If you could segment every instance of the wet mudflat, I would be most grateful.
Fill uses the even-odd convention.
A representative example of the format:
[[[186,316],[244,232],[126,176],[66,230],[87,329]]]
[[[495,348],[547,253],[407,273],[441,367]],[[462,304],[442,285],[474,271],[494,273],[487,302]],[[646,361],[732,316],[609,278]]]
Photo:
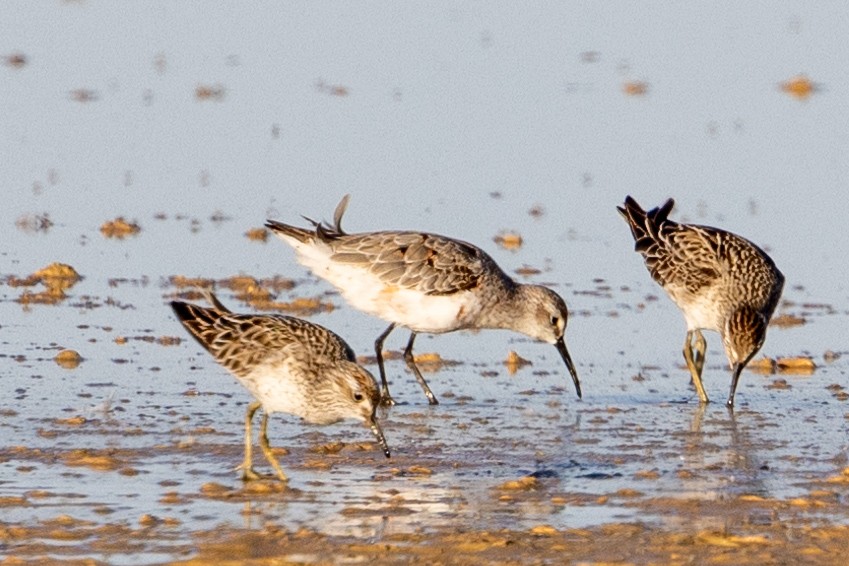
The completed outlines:
[[[461,334],[422,342],[421,365],[441,405],[430,407],[395,350],[388,355],[393,392],[401,404],[385,411],[382,422],[394,455],[387,461],[366,428],[351,422],[324,428],[306,426],[280,415],[271,420],[271,442],[291,480],[286,485],[271,479],[244,484],[238,477],[247,393],[168,317],[167,298],[195,296],[194,285],[214,283],[234,310],[253,310],[250,299],[276,291],[278,309],[333,304],[332,316],[353,316],[336,295],[301,295],[321,285],[311,280],[283,285],[279,279],[240,277],[212,281],[163,278],[159,285],[113,281],[112,301],[91,294],[80,302],[74,283],[56,305],[20,303],[43,286],[7,286],[6,312],[18,311],[18,320],[50,313],[78,321],[59,332],[81,335],[52,344],[35,339],[18,345],[4,380],[16,384],[3,407],[2,487],[0,533],[7,562],[50,560],[111,563],[232,561],[330,563],[340,560],[519,563],[544,560],[731,563],[809,558],[826,560],[846,544],[849,482],[845,429],[849,411],[841,381],[845,357],[834,350],[808,359],[816,368],[783,370],[768,363],[769,373],[746,372],[734,412],[717,403],[700,407],[682,365],[663,367],[634,364],[624,356],[613,356],[606,368],[578,363],[588,393],[578,401],[561,361],[551,347],[500,333]],[[610,323],[609,302],[640,303],[635,291],[572,293],[593,309],[574,315],[573,330]],[[707,368],[710,393],[721,400],[730,378],[719,351],[712,351]],[[163,320],[153,328],[133,327],[120,312],[161,310]],[[789,299],[781,310],[785,319],[805,320],[806,311]],[[72,339],[83,355],[69,363],[58,355]],[[620,307],[623,319],[647,317],[636,309]],[[774,335],[799,330],[795,324],[770,330]],[[257,469],[272,473],[257,452]],[[462,352],[476,348],[472,361],[462,359]],[[112,318],[110,327],[89,319]],[[376,373],[372,358],[360,359]]]
[[[0,563],[503,563],[843,563],[849,534],[849,405],[845,215],[846,153],[845,8],[840,3],[747,5],[720,11],[706,5],[563,3],[537,14],[523,5],[336,6],[228,8],[224,4],[55,2],[7,2],[0,23],[0,101],[4,110],[0,154]],[[403,332],[386,342],[392,394],[400,403],[382,417],[393,458],[385,459],[367,428],[351,422],[318,429],[275,415],[268,432],[290,482],[239,480],[247,393],[184,332],[167,305],[175,297],[202,302],[196,287],[209,286],[236,312],[280,312],[308,318],[341,334],[375,373],[372,347],[386,324],[349,308],[340,296],[297,264],[291,251],[261,228],[266,220],[329,219],[342,194],[351,193],[346,230],[419,229],[475,242],[518,280],[548,285],[564,297],[571,312],[566,338],[585,391],[580,401],[554,348],[498,330],[418,338],[419,365],[441,404],[431,407],[403,363]],[[686,330],[679,312],[650,279],[615,208],[630,193],[648,207],[676,197],[675,219],[727,228],[764,246],[788,280],[762,352],[742,375],[733,414],[722,405],[731,379],[719,337],[709,333],[704,383],[714,403],[700,408],[680,356]],[[256,451],[256,469],[272,472]]]

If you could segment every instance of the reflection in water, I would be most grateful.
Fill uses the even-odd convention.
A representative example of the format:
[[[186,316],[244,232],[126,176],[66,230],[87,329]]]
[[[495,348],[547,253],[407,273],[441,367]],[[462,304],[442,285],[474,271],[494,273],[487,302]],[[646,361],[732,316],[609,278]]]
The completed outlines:
[[[682,482],[685,488],[680,495],[684,497],[699,497],[711,499],[723,497],[732,497],[747,493],[769,496],[760,475],[756,457],[758,446],[754,444],[746,428],[738,426],[737,417],[733,409],[727,408],[721,411],[713,410],[712,417],[705,427],[705,415],[710,405],[699,404],[693,411],[690,432],[687,436],[683,461],[687,473],[682,474]]]
[[[459,487],[442,487],[447,481],[438,475],[415,477],[399,477],[397,482],[388,477],[376,482],[373,473],[364,468],[348,468],[332,474],[323,481],[313,481],[282,492],[276,497],[270,498],[266,495],[243,495],[250,498],[241,505],[242,526],[249,529],[276,526],[287,531],[306,529],[334,536],[354,536],[376,541],[390,535],[420,532],[447,526],[456,522],[468,505],[466,496]]]

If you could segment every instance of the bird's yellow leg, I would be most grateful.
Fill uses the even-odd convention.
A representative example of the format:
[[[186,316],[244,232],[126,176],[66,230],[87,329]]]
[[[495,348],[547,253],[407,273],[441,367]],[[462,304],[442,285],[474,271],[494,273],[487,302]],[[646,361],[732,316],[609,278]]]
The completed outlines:
[[[704,389],[701,378],[701,371],[703,364],[703,350],[701,354],[700,363],[697,365],[693,358],[692,341],[694,335],[694,331],[688,331],[687,333],[683,351],[684,358],[691,375],[693,383],[696,388],[701,403],[708,403],[709,399]],[[699,331],[696,331],[701,338],[701,342],[704,343],[704,340]]]
[[[261,428],[259,438],[259,444],[267,460],[275,470],[279,479],[284,482],[288,480],[288,479],[274,455],[269,444],[267,436],[267,428],[269,417],[268,413],[264,412],[261,424]]]
[[[698,329],[693,332],[696,338],[694,360],[699,376],[701,377],[706,357],[706,341],[700,330]]]
[[[261,403],[256,401],[251,403],[248,407],[245,419],[245,455],[243,463],[237,469],[242,469],[242,479],[245,481],[260,479],[261,476],[254,471],[252,465],[252,435],[251,430],[253,417],[256,411],[261,407]]]

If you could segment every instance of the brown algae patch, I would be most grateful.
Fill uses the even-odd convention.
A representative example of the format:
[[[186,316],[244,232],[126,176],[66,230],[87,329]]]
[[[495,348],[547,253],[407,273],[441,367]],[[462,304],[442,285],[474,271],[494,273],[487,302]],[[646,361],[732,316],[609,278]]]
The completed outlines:
[[[532,362],[522,357],[514,351],[512,349],[508,354],[507,358],[504,362],[509,375],[514,375],[522,368],[529,365],[532,365]]]
[[[806,376],[813,375],[817,367],[812,358],[805,356],[797,356],[793,357],[781,357],[776,360],[776,363],[779,373]]]
[[[63,455],[63,461],[67,466],[78,467],[86,467],[98,471],[113,471],[122,467],[124,464],[113,455],[100,451],[96,451],[84,449],[75,449]]]
[[[78,367],[82,361],[83,358],[75,350],[65,349],[61,351],[54,357],[54,361],[61,367],[68,369],[74,369]]]
[[[248,532],[199,532],[196,557],[178,563],[186,566],[242,560],[249,555],[253,565],[270,565],[282,562],[333,563],[333,557],[344,557],[346,562],[376,564],[523,564],[527,563],[660,564],[696,563],[705,564],[807,563],[818,557],[822,563],[840,564],[843,559],[849,527],[790,528],[743,525],[720,529],[683,530],[654,528],[643,524],[614,523],[591,529],[558,529],[543,523],[525,530],[469,531],[464,532],[446,531],[424,534],[387,534],[376,541],[340,536],[329,536],[305,529],[289,532],[270,526]]]
[[[217,84],[201,84],[195,87],[195,99],[198,101],[209,101],[222,102],[226,95],[226,89],[223,85],[215,83]]]
[[[765,357],[753,360],[746,367],[755,373],[766,375],[778,373],[790,375],[807,376],[813,375],[817,368],[816,364],[810,356],[791,356],[789,357],[780,357],[776,359]]]
[[[20,69],[27,65],[28,61],[28,57],[24,54],[20,52],[12,52],[14,53],[7,54],[0,56],[0,58],[6,66],[16,69]]]
[[[335,305],[321,297],[299,297],[289,301],[278,301],[274,299],[274,295],[294,288],[296,284],[293,280],[278,276],[270,278],[258,279],[248,275],[239,275],[218,280],[198,278],[192,278],[178,275],[169,277],[170,284],[180,290],[179,297],[186,300],[195,301],[201,301],[205,300],[204,294],[198,289],[205,289],[226,288],[232,290],[236,299],[250,306],[255,310],[284,312],[304,316],[325,312],[329,312],[335,309]],[[181,289],[190,289],[185,292]]]
[[[504,491],[527,491],[539,489],[539,482],[535,477],[527,476],[516,480],[510,480],[499,485],[496,489]]]
[[[771,319],[769,325],[782,328],[787,328],[804,325],[808,321],[803,317],[790,314],[782,314]]]
[[[779,89],[785,93],[799,100],[805,100],[822,88],[819,85],[813,82],[805,74],[801,74],[779,84]]]
[[[414,361],[421,371],[425,373],[435,373],[446,367],[456,366],[461,364],[461,362],[445,359],[435,352],[416,354],[414,357]]]
[[[47,233],[53,225],[53,223],[48,213],[37,214],[34,213],[30,214],[23,214],[17,218],[15,224],[18,229],[24,232],[31,233]]]
[[[7,277],[6,282],[10,287],[32,287],[40,284],[44,286],[45,290],[34,293],[26,289],[15,301],[23,305],[35,304],[56,304],[66,298],[65,291],[69,290],[82,278],[71,265],[56,262],[45,267],[24,278],[12,276]]]
[[[136,235],[141,231],[141,227],[134,221],[126,221],[123,217],[119,217],[113,220],[108,221],[101,225],[100,230],[104,237],[108,238],[121,239]]]
[[[515,232],[503,231],[496,235],[493,240],[499,247],[511,251],[516,251],[522,247],[523,243],[523,238],[519,233]]]
[[[267,242],[269,235],[269,231],[265,228],[253,228],[248,230],[245,234],[246,238],[252,241]]]
[[[647,94],[649,90],[649,84],[646,82],[638,80],[632,80],[626,81],[622,84],[622,90],[625,95],[630,96],[642,96]]]

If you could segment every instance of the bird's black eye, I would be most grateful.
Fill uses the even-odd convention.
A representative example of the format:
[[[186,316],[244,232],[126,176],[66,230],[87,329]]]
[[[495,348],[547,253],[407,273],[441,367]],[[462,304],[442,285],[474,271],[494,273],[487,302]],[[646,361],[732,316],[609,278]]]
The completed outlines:
[[[354,394],[354,399],[355,401],[360,402],[364,400],[364,397],[362,393],[360,393],[358,392]]]
[[[550,321],[552,326],[557,327],[559,324],[559,317],[556,315],[552,315]]]

